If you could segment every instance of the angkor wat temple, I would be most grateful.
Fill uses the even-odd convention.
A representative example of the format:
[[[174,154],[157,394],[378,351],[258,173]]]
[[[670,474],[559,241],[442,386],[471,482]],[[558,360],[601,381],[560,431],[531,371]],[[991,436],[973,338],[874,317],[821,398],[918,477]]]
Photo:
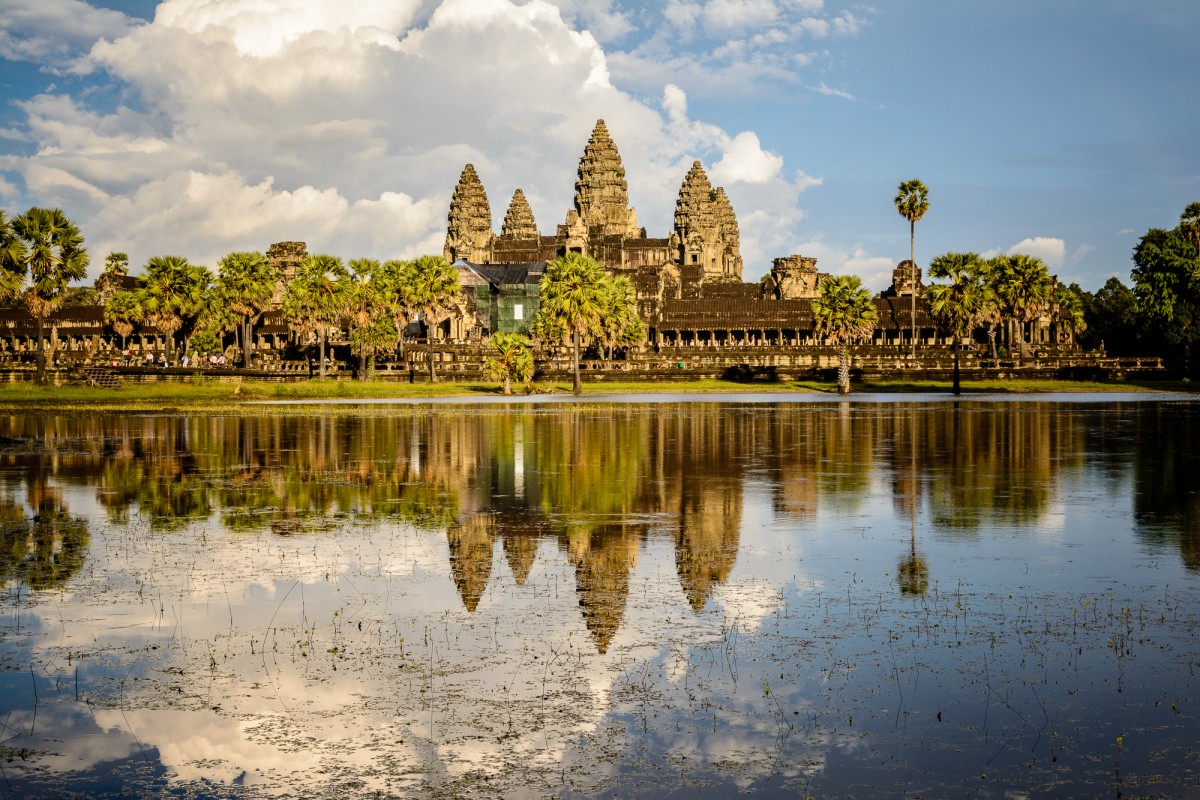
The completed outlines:
[[[813,334],[812,302],[825,275],[818,273],[816,259],[797,254],[774,259],[770,272],[760,282],[744,283],[738,221],[725,189],[712,186],[700,161],[695,161],[684,177],[676,200],[673,229],[663,238],[652,238],[638,224],[636,210],[630,206],[627,180],[621,157],[603,119],[598,121],[579,161],[573,206],[551,236],[541,234],[522,189],[515,189],[498,236],[493,231],[491,209],[483,184],[472,163],[465,165],[451,200],[444,251],[446,260],[458,266],[465,293],[458,317],[445,331],[451,339],[469,339],[500,331],[525,330],[537,309],[537,283],[547,262],[571,251],[592,257],[611,273],[631,279],[654,347],[821,346]],[[921,272],[904,260],[894,269],[892,286],[876,298],[877,325],[871,344],[899,349],[911,342],[914,291],[917,295],[915,327],[920,344],[949,346],[949,339],[937,326],[921,296]],[[1075,346],[1073,333],[1048,318],[1033,324],[1029,341],[1043,349]]]
[[[713,186],[699,160],[682,176],[671,231],[656,239],[638,224],[620,154],[603,120],[598,120],[578,162],[573,205],[551,234],[542,234],[521,188],[515,188],[498,235],[494,231],[490,202],[474,165],[464,166],[450,204],[443,256],[458,269],[462,292],[449,318],[429,332],[414,322],[408,335],[434,339],[434,357],[444,375],[465,379],[480,378],[487,338],[495,332],[527,331],[538,309],[540,280],[549,261],[573,251],[592,257],[610,272],[632,281],[649,341],[627,349],[615,368],[652,377],[811,377],[837,365],[837,350],[814,332],[812,304],[823,278],[815,258],[795,255],[774,258],[769,272],[756,282],[745,282],[738,221],[725,189]],[[892,286],[875,298],[876,325],[870,340],[855,348],[855,363],[864,374],[883,375],[916,370],[931,378],[949,370],[955,344],[928,311],[919,269],[902,260],[893,271]],[[126,340],[105,323],[100,305],[63,307],[48,319],[49,349],[68,363],[119,365],[160,363],[166,340],[161,332],[145,324]],[[277,242],[266,251],[279,279],[274,308],[254,328],[256,359],[260,369],[308,373],[314,358],[301,333],[288,325],[279,307],[283,289],[308,251],[303,241]],[[1015,366],[1056,374],[1127,374],[1131,370],[1161,367],[1161,360],[1105,365],[1103,353],[1080,353],[1072,330],[1048,314],[1027,325],[1031,360]],[[32,361],[36,327],[23,308],[0,309],[0,364],[24,365]],[[964,370],[996,375],[1015,365],[991,354],[985,330],[973,333],[974,349],[964,354]],[[405,348],[401,359],[379,359],[385,374],[424,374],[427,348]],[[346,329],[329,334],[334,360],[348,367],[354,364]],[[550,377],[566,366],[545,353],[538,369]],[[103,275],[96,283],[97,297],[123,286],[107,286]],[[230,364],[237,355],[230,336],[226,339]],[[592,371],[611,368],[595,360],[587,365]],[[913,329],[920,349],[912,358]],[[131,352],[117,360],[121,347]],[[131,276],[118,279],[136,285]]]

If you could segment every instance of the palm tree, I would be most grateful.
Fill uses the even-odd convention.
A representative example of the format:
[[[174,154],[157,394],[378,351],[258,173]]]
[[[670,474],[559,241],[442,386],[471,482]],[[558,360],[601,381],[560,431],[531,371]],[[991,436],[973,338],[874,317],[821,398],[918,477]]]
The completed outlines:
[[[399,337],[392,314],[392,305],[395,293],[391,271],[373,259],[354,259],[349,262],[350,282],[347,311],[352,327],[350,338],[351,344],[359,359],[359,378],[367,381],[373,372],[375,356],[394,346]]]
[[[204,309],[206,296],[212,280],[212,275],[205,267],[189,264],[184,256],[156,256],[149,259],[145,269],[144,284],[137,292],[137,301],[143,311],[145,319],[166,336],[168,358],[173,362],[175,349],[175,335],[180,329],[193,327]]]
[[[11,222],[7,219],[4,211],[0,208],[0,302],[7,302],[19,295],[24,279],[26,249],[23,241],[15,234]]]
[[[950,279],[950,284],[931,284],[928,291],[931,309],[934,315],[954,337],[953,394],[961,394],[960,377],[960,343],[979,322],[985,310],[989,291],[983,281],[982,272],[983,259],[976,253],[951,253],[939,255],[931,261],[929,273],[931,277]]]
[[[104,305],[104,320],[111,325],[116,333],[122,337],[122,350],[126,349],[128,336],[132,334],[135,325],[142,321],[144,313],[138,301],[135,293],[130,291],[118,291],[108,297]]]
[[[643,341],[646,335],[645,324],[638,313],[636,292],[631,280],[622,276],[605,276],[602,286],[602,311],[599,327],[599,336],[605,347],[605,356],[610,368],[614,349],[618,345],[628,345]]]
[[[350,281],[349,275],[341,260],[331,255],[306,255],[297,271],[296,277],[288,287],[283,300],[284,314],[291,323],[302,329],[316,332],[319,340],[319,373],[322,378],[326,375],[325,358],[328,329],[337,323],[345,312]]]
[[[547,321],[539,325],[535,318],[535,328],[543,330],[557,329],[571,338],[573,355],[573,394],[582,394],[579,360],[580,347],[584,337],[593,333],[599,325],[603,313],[605,272],[594,259],[575,252],[571,252],[557,258],[548,265],[539,284],[540,303],[538,317],[545,317]]]
[[[276,285],[276,277],[268,259],[261,252],[233,252],[222,258],[218,265],[217,294],[223,303],[239,317],[239,332],[243,353],[243,365],[247,370],[253,367],[253,326],[269,307]]]
[[[1053,316],[1058,323],[1070,331],[1072,341],[1087,328],[1083,307],[1083,300],[1077,292],[1078,287],[1070,287],[1057,284],[1053,293]]]
[[[811,301],[817,335],[830,339],[839,349],[838,391],[843,395],[850,392],[850,360],[849,349],[851,345],[872,335],[876,313],[871,295],[863,286],[858,276],[831,276],[821,283],[818,297]]]
[[[1179,229],[1199,250],[1200,248],[1200,202],[1191,202],[1182,214]]]
[[[105,259],[105,265],[104,274],[123,276],[128,275],[129,256],[123,252],[110,252]]]
[[[912,355],[916,357],[916,300],[918,285],[918,272],[915,259],[915,223],[920,221],[928,209],[928,189],[919,179],[911,179],[900,184],[894,202],[898,213],[910,222],[910,263],[912,282]]]
[[[390,316],[396,334],[394,342],[398,359],[404,360],[404,335],[414,310],[411,295],[412,278],[414,267],[413,262],[393,259],[383,262],[378,272],[381,307]]]
[[[1052,280],[1045,264],[1041,259],[1023,254],[1015,254],[993,258],[995,292],[1009,313],[1011,322],[1016,324],[1019,341],[1019,353],[1022,360],[1026,357],[1026,338],[1025,329],[1028,324],[1039,317],[1052,297]]]
[[[44,332],[45,320],[62,305],[64,294],[70,282],[86,278],[89,259],[79,228],[59,209],[47,209],[34,207],[14,219],[11,227],[24,246],[24,266],[28,273],[30,283],[23,296],[25,307],[37,321],[38,348],[36,382],[40,385],[47,383]]]
[[[485,370],[490,377],[501,380],[503,394],[511,396],[512,390],[511,386],[513,378],[523,382],[528,382],[534,372],[534,362],[528,338],[522,334],[501,332],[493,335],[489,340],[489,346],[496,351],[496,355],[487,359],[485,363]]]
[[[434,357],[434,334],[437,327],[446,317],[461,289],[457,271],[440,256],[421,256],[413,262],[409,279],[409,299],[412,307],[419,311],[426,328],[428,347],[429,377],[431,383],[436,381]]]

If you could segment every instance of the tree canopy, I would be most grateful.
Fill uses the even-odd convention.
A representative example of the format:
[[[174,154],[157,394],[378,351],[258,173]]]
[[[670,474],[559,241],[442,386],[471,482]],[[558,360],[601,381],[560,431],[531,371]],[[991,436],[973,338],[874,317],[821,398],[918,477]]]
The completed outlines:
[[[870,337],[874,329],[876,313],[871,295],[862,285],[858,276],[844,276],[827,277],[819,286],[819,295],[812,304],[816,333],[829,339],[839,350],[839,368],[838,375],[839,393],[848,393],[850,389],[850,376],[849,346],[861,340]]]
[[[548,264],[539,285],[540,304],[538,314],[543,320],[536,320],[533,328],[543,334],[558,332],[571,340],[573,359],[573,393],[582,394],[579,364],[580,349],[587,339],[598,332],[606,301],[606,276],[601,266],[594,259],[571,251]]]

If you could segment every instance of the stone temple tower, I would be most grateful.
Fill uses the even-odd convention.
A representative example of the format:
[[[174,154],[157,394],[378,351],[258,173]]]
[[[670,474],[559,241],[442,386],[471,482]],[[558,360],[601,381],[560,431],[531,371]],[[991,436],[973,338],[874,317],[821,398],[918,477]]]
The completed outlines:
[[[504,219],[502,229],[501,236],[507,238],[530,240],[538,239],[539,235],[531,208],[522,190],[518,187],[515,191]]]
[[[740,254],[740,235],[732,207],[723,189],[712,187],[700,162],[695,161],[683,181],[676,204],[675,223],[669,242],[670,249],[679,266],[685,282],[740,282],[742,278],[742,260]]]
[[[637,221],[636,211],[629,206],[628,187],[621,158],[602,118],[597,122],[580,161],[575,189],[574,208],[568,211],[566,222],[559,230],[559,238],[565,238],[567,249],[590,254],[589,239],[605,236],[635,237],[641,234]]]
[[[468,163],[464,168],[452,197],[448,218],[448,226],[444,252],[447,262],[452,263],[459,259],[486,264],[490,259],[493,236],[491,213],[486,193],[473,165]]]

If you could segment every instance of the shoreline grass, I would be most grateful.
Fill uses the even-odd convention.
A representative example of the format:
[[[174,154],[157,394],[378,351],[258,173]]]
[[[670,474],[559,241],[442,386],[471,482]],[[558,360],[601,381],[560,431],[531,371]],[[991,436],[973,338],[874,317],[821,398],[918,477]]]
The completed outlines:
[[[196,383],[139,383],[107,388],[72,385],[39,387],[31,383],[0,384],[0,412],[24,412],[95,413],[105,411],[161,412],[214,411],[229,413],[261,413],[262,406],[250,401],[364,401],[388,399],[491,398],[504,397],[495,384],[444,382],[434,384],[316,379],[310,381],[287,383],[247,380],[237,383],[203,381]],[[604,381],[584,384],[584,396],[623,394],[775,394],[808,393],[836,396],[836,384],[817,381],[737,382],[715,379],[673,382]],[[1200,387],[1180,381],[1114,382],[1051,380],[985,380],[962,382],[963,396],[985,394],[1106,393],[1196,393]],[[914,393],[952,396],[950,381],[924,380],[885,380],[855,383],[852,394],[875,393]],[[533,393],[571,397],[569,382],[547,382],[534,384]],[[512,397],[517,402],[526,394],[518,389]]]

